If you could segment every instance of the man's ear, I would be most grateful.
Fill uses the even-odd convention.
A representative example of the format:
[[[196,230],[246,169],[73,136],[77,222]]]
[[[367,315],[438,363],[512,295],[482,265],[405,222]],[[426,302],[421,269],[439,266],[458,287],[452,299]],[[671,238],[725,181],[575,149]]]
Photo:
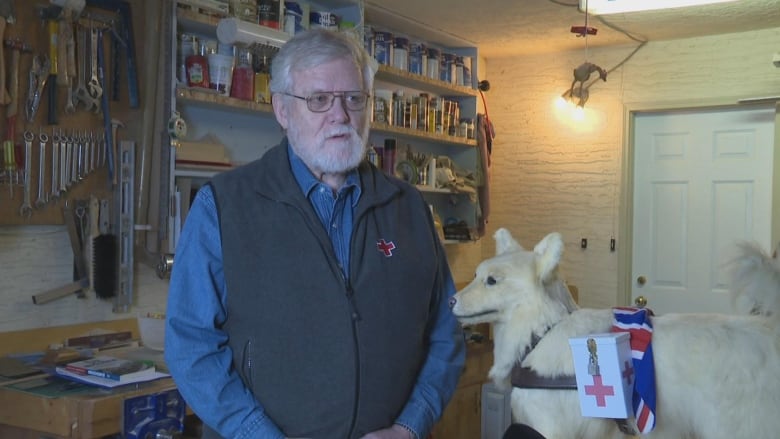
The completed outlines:
[[[285,102],[283,102],[284,96],[275,93],[272,97],[272,105],[276,119],[283,129],[286,130],[288,126],[288,110],[287,106]]]

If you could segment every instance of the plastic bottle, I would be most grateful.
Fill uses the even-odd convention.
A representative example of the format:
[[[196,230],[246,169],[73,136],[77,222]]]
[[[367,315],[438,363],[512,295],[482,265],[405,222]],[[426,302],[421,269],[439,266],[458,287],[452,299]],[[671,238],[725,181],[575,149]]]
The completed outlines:
[[[230,92],[230,96],[236,98],[250,101],[254,100],[254,90],[255,74],[251,64],[251,54],[248,49],[240,49],[238,53],[238,59],[237,64],[233,71],[233,75]]]
[[[186,57],[185,62],[187,81],[188,86],[193,87],[200,87],[209,88],[210,82],[208,62],[204,52],[206,49],[206,45],[201,45],[197,52]]]

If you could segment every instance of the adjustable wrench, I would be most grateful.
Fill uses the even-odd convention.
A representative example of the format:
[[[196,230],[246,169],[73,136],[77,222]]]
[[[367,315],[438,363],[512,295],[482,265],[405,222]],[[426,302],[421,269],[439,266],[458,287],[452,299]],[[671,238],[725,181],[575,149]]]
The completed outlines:
[[[78,101],[84,104],[86,110],[95,110],[99,113],[99,101],[91,96],[85,84],[85,78],[87,66],[87,58],[86,53],[87,47],[87,30],[80,26],[77,31],[77,47],[79,51],[77,58],[79,62],[79,68],[76,76],[78,81],[72,97],[72,101],[75,106]]]

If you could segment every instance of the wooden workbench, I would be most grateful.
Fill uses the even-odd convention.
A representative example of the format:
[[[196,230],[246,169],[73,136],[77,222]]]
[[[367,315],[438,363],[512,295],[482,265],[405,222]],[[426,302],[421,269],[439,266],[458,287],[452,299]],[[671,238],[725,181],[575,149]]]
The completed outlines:
[[[124,400],[136,396],[153,394],[175,388],[172,378],[165,378],[156,381],[125,386],[109,390],[97,388],[92,392],[51,398],[8,388],[9,383],[0,383],[0,438],[28,439],[53,438],[97,438],[120,433],[122,428],[122,409]],[[62,343],[66,338],[85,335],[96,329],[118,331],[131,331],[134,338],[138,338],[137,319],[132,318],[107,321],[0,333],[0,354],[43,351],[52,344]]]
[[[51,398],[36,395],[16,390],[0,385],[0,438],[36,439],[43,437],[61,439],[66,438],[91,439],[121,433],[123,404],[125,399],[137,396],[153,394],[175,388],[174,381],[168,377],[155,381],[124,386],[110,390],[96,389],[95,393],[73,395]]]

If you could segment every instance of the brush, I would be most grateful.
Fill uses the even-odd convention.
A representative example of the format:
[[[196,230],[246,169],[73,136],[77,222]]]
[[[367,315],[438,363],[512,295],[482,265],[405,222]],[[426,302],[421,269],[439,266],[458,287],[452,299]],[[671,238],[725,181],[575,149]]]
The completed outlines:
[[[93,240],[93,287],[98,298],[105,299],[114,297],[116,294],[118,279],[118,248],[117,239],[114,234],[109,233],[109,212],[107,200],[100,200],[99,227],[100,234]]]

